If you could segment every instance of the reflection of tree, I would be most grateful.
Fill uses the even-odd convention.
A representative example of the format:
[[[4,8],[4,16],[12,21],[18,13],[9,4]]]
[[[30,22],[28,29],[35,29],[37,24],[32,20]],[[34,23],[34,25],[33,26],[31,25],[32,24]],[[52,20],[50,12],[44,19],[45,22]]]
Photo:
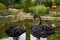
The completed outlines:
[[[6,37],[5,31],[4,33],[6,27],[7,27],[8,24],[4,22],[0,22],[0,38]]]
[[[0,38],[6,37],[6,35],[4,31],[5,31],[6,27],[10,26],[8,24],[10,20],[8,22],[6,18],[0,18]]]

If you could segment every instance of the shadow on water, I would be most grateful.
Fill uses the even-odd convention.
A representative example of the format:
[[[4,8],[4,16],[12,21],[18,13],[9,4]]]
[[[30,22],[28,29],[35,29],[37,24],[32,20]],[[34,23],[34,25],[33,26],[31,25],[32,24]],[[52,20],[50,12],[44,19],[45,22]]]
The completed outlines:
[[[13,22],[14,21],[10,19],[0,18],[0,40],[2,39],[6,39],[6,40],[10,39],[10,40],[14,38],[12,38],[7,36],[4,31],[5,31],[6,28],[11,25],[16,25],[25,26],[27,31],[28,29],[29,31],[30,26],[34,25],[33,24],[32,20],[19,21]],[[60,26],[59,28],[60,24],[60,21],[49,21],[45,20],[47,21],[43,21],[43,24],[47,24],[46,23],[50,25],[53,24],[55,24],[57,26],[56,29],[56,33],[55,34],[48,37],[48,40],[59,40],[60,38]],[[25,34],[22,34],[19,38],[19,40],[20,40],[22,35],[23,38],[22,39],[24,40],[23,37],[24,39],[23,35]],[[30,36],[28,30],[27,32],[27,36]],[[36,21],[33,23],[36,24],[38,22]],[[31,36],[31,38],[34,38],[31,40],[35,39],[34,40],[36,39]],[[29,37],[29,39],[30,39],[30,38]]]

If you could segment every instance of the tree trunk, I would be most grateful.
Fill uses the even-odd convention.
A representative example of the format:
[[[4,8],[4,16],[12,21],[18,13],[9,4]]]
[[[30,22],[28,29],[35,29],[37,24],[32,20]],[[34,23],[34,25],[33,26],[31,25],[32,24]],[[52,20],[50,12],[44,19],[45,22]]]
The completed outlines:
[[[19,37],[13,37],[13,40],[18,40]]]
[[[40,40],[40,36],[39,38],[36,39],[39,40]]]
[[[26,23],[25,21],[26,33],[26,40],[30,40],[30,25],[28,20]]]

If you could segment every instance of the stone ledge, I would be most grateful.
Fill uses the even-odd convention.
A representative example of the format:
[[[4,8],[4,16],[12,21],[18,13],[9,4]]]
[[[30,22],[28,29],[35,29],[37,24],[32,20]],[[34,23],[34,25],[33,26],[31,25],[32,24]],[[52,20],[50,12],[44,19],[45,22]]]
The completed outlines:
[[[15,18],[20,20],[31,19],[32,19],[33,16],[29,15],[29,16],[24,15],[26,16],[17,16],[19,15],[15,16],[11,15],[9,16],[0,16],[0,18]],[[45,16],[41,16],[42,20],[53,20],[60,21],[60,17],[55,17]]]

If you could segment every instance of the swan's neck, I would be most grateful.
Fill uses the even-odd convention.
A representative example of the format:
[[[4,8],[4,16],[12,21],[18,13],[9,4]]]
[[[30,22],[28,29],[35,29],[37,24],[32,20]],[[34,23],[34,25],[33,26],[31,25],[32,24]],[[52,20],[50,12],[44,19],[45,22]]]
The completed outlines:
[[[43,19],[39,18],[39,22],[38,25],[41,25],[42,24],[42,20]]]

